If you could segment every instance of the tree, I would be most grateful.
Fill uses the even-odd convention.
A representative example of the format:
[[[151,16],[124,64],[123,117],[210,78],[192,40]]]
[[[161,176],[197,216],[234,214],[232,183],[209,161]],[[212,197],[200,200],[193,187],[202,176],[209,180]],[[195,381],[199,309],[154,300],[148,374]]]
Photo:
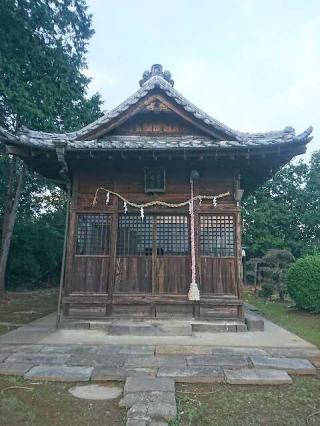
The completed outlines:
[[[74,130],[87,124],[101,115],[101,100],[98,94],[88,98],[87,89],[90,80],[82,73],[86,65],[85,58],[87,43],[93,33],[90,15],[84,0],[32,0],[0,0],[0,126],[14,132],[22,125],[38,130],[57,132]],[[0,187],[0,196],[5,206],[2,216],[2,235],[0,291],[4,289],[6,264],[8,256],[15,217],[24,217],[22,205],[17,212],[20,191],[25,205],[34,203],[28,193],[23,191],[19,177],[23,166],[1,153],[1,170],[7,172],[1,179],[0,183],[9,189],[5,196]],[[47,187],[46,181],[27,174],[26,185],[37,187],[34,193],[43,193]]]
[[[262,258],[265,265],[261,270],[263,274],[263,283],[270,287],[272,290],[276,290],[278,292],[280,300],[284,302],[284,297],[287,292],[286,283],[286,277],[289,266],[294,260],[293,255],[287,250],[272,249],[267,251],[267,252]]]
[[[249,259],[246,263],[247,269],[246,275],[252,278],[254,287],[254,291],[256,294],[257,290],[257,286],[261,283],[262,280],[261,267],[260,267],[264,262],[262,258],[251,257],[253,258]]]
[[[262,187],[246,198],[243,203],[244,235],[243,241],[248,253],[248,257],[260,257],[270,249],[288,249],[296,257],[317,251],[320,243],[320,151],[312,155],[310,163],[299,162],[290,164],[282,169]]]

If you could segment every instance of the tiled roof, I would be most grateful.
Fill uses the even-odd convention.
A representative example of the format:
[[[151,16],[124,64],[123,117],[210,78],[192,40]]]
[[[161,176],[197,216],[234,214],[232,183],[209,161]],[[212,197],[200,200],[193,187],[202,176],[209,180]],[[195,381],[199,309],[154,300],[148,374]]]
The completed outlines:
[[[264,134],[250,134],[241,141],[235,140],[229,141],[217,141],[208,136],[196,136],[192,135],[176,136],[137,136],[107,135],[100,139],[87,141],[83,141],[73,140],[66,135],[62,137],[55,134],[47,134],[36,132],[27,132],[20,135],[16,143],[10,143],[42,149],[55,149],[56,144],[63,141],[67,143],[67,150],[159,150],[164,149],[168,150],[181,149],[207,149],[214,148],[218,149],[245,148],[257,148],[265,146],[275,146],[296,143],[305,144],[311,139],[310,134],[313,128],[309,128],[302,134],[296,135],[294,131],[272,132]]]
[[[54,149],[57,142],[63,142],[67,144],[67,149],[73,150],[80,149],[119,149],[123,150],[138,149],[168,149],[227,148],[258,147],[270,145],[278,145],[288,143],[299,143],[306,144],[311,140],[312,126],[300,135],[296,135],[292,126],[280,131],[263,133],[246,133],[234,130],[208,115],[190,102],[174,89],[171,74],[167,71],[162,71],[161,65],[152,65],[151,71],[147,71],[143,74],[143,78],[140,82],[141,87],[138,91],[117,107],[113,109],[97,120],[76,132],[62,134],[33,131],[22,127],[15,137],[5,130],[0,128],[0,138],[4,143],[28,146],[41,149]],[[94,131],[98,129],[117,117],[150,93],[156,89],[164,93],[185,110],[208,127],[225,135],[225,140],[218,141],[211,136],[182,136],[178,137],[170,136],[116,136],[106,135],[94,140],[90,140]]]

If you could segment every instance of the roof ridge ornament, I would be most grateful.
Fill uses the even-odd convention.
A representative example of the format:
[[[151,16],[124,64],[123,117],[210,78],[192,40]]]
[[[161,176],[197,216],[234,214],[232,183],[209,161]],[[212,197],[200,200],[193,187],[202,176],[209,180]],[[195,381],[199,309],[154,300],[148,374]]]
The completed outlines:
[[[141,87],[150,79],[155,76],[159,76],[166,80],[171,86],[174,86],[174,81],[171,77],[171,73],[167,70],[163,71],[163,68],[161,64],[153,64],[150,71],[147,70],[142,74],[142,78],[139,82],[139,83]]]

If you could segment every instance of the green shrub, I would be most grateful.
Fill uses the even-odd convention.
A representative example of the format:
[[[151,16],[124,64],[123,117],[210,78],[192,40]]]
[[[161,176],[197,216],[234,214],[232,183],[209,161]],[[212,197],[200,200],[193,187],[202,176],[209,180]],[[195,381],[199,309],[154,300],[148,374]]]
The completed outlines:
[[[259,296],[267,298],[272,296],[273,292],[273,285],[271,283],[267,282],[266,282],[261,285],[261,289],[258,293]]]
[[[289,294],[299,308],[320,314],[320,256],[308,256],[298,260],[290,266],[287,276],[287,285]]]

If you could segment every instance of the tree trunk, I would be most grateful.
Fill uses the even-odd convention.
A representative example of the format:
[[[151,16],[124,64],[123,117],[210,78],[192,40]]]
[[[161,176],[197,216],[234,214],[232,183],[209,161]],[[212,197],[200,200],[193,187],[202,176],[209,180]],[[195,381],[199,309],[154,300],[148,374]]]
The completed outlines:
[[[254,294],[258,293],[257,292],[257,281],[258,269],[258,265],[259,264],[255,263],[254,268]]]
[[[2,241],[0,261],[0,294],[5,291],[5,284],[7,264],[9,254],[13,231],[15,223],[19,202],[23,187],[24,181],[25,170],[25,166],[23,164],[19,174],[16,188],[14,192],[12,190],[13,188],[8,187],[8,195],[10,195],[10,191],[12,191],[12,198],[8,200],[8,204],[6,207],[6,214],[4,219],[2,237]],[[13,184],[13,178],[14,170],[10,169],[9,186]],[[10,166],[16,168],[16,162],[17,161],[13,160]]]
[[[8,157],[9,163],[9,172],[7,192],[6,196],[4,213],[2,227],[2,233],[1,248],[3,245],[5,236],[8,222],[14,199],[15,179],[16,174],[17,158],[13,156],[12,158]],[[1,254],[1,249],[0,252]]]

